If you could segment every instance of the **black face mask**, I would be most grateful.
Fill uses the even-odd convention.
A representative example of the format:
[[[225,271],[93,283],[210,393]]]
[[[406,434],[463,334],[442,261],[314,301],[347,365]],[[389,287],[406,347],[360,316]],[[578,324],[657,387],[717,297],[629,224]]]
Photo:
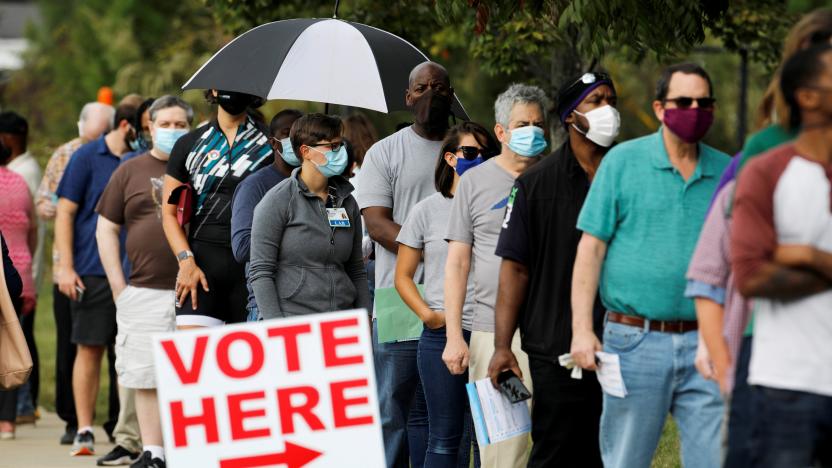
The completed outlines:
[[[220,107],[231,115],[236,116],[242,114],[249,107],[255,108],[260,106],[263,102],[261,98],[249,94],[230,91],[218,91],[217,97],[217,101]]]
[[[451,111],[451,98],[448,96],[437,94],[432,90],[428,90],[421,96],[413,101],[413,110],[414,116],[417,122],[428,130],[437,132],[449,129],[448,120]]]

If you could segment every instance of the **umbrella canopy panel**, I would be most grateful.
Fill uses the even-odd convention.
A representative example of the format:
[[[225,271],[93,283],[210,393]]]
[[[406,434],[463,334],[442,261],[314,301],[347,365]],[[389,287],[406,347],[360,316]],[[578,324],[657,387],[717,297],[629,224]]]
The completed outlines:
[[[203,65],[182,88],[185,89],[207,89],[211,88],[248,93],[270,99],[295,99],[353,106],[384,112],[407,110],[404,98],[410,72],[418,64],[429,60],[421,51],[405,40],[388,32],[366,25],[334,19],[292,19],[265,24],[252,29],[232,40]],[[459,100],[455,99],[452,109],[457,117],[467,119],[467,115]]]

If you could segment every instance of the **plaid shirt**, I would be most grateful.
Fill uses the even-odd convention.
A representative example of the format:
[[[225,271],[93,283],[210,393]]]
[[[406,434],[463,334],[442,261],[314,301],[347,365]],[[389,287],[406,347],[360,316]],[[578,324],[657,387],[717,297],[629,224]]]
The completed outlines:
[[[43,203],[47,203],[51,205],[55,204],[54,196],[65,169],[68,164],[71,157],[86,141],[80,137],[77,137],[72,140],[58,147],[51,156],[48,162],[42,179],[35,196],[35,204],[38,206]],[[57,264],[58,257],[58,253],[56,248],[53,243],[53,267]],[[57,277],[54,267],[53,270],[53,282],[57,283]]]
[[[733,197],[735,182],[731,181],[719,192],[707,217],[687,272],[688,288],[686,295],[690,297],[700,297],[715,298],[707,294],[697,293],[693,283],[702,283],[725,291],[723,334],[726,339],[731,358],[731,367],[728,378],[729,388],[733,388],[735,368],[744,331],[747,326],[750,315],[750,304],[737,290],[731,268],[731,250],[730,245],[731,219],[727,213]]]

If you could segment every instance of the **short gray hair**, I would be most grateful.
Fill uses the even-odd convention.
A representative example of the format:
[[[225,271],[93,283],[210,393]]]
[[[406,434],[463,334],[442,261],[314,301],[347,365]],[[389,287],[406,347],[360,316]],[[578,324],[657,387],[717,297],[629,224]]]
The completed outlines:
[[[88,102],[83,106],[79,116],[79,122],[86,122],[90,115],[97,111],[105,114],[103,116],[106,121],[110,123],[110,130],[112,127],[112,122],[115,114],[115,110],[112,106],[98,102]]]
[[[506,128],[508,127],[510,118],[511,111],[516,104],[527,104],[531,103],[538,104],[545,118],[547,110],[549,106],[549,101],[544,91],[540,87],[518,83],[513,83],[506,90],[498,96],[494,104],[495,112],[495,122]]]
[[[166,95],[156,98],[148,110],[150,121],[154,123],[158,111],[173,107],[181,107],[186,113],[186,117],[189,124],[193,122],[194,113],[193,109],[187,102],[176,96],[170,95]]]

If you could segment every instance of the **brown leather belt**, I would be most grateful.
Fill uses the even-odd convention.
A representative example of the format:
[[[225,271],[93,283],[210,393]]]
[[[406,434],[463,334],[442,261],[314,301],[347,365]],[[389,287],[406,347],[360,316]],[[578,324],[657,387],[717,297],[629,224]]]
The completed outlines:
[[[649,329],[653,331],[672,333],[685,333],[690,331],[694,331],[698,329],[698,325],[697,321],[689,321],[681,320],[669,321],[649,320]],[[637,316],[627,315],[612,311],[608,311],[607,320],[611,322],[642,328],[643,328],[646,319]]]

